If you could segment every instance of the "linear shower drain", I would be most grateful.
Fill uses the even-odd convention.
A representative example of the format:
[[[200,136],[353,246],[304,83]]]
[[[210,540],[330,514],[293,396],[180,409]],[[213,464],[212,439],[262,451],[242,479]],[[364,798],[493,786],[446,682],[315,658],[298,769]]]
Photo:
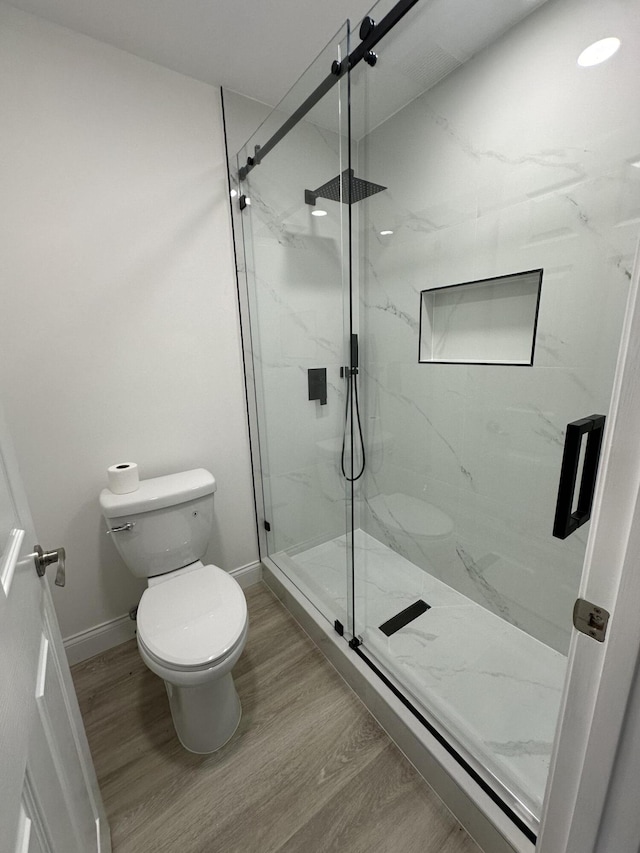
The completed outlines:
[[[386,636],[390,636],[427,611],[431,606],[420,599],[404,609],[380,625],[379,628]]]

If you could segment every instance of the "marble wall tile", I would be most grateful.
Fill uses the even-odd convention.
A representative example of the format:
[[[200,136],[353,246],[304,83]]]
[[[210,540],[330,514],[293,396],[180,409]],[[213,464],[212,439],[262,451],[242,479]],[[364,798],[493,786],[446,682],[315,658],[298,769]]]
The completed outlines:
[[[389,188],[352,208],[358,243],[354,265],[356,324],[360,337],[360,395],[368,460],[365,478],[356,485],[357,524],[425,570],[556,649],[567,649],[567,613],[579,578],[588,526],[563,543],[550,536],[566,422],[593,412],[606,412],[640,222],[640,157],[636,100],[627,82],[639,75],[639,58],[628,51],[604,67],[585,72],[576,67],[575,0],[555,0],[364,137],[353,152],[357,174]],[[255,283],[252,307],[257,391],[263,416],[263,453],[280,547],[290,550],[340,532],[347,506],[339,465],[345,396],[338,369],[345,361],[343,262],[344,209],[327,201],[328,217],[314,219],[304,201],[304,189],[318,186],[339,172],[339,136],[304,121],[250,178],[252,234],[246,263]],[[418,364],[420,290],[539,267],[544,269],[534,368]],[[369,501],[377,496],[399,493],[427,501],[450,515],[454,531],[447,547],[382,526]],[[306,369],[321,366],[328,367],[329,399],[326,408],[306,400]],[[601,7],[591,0],[579,6],[581,19],[598,18]]]
[[[304,198],[304,189],[314,189],[340,172],[340,137],[307,121],[302,121],[259,167],[251,172],[244,188],[252,203],[245,212],[247,265],[249,280],[252,344],[260,424],[260,442],[268,516],[271,524],[270,543],[271,550],[294,549],[344,533],[346,501],[344,484],[335,471],[336,454],[329,465],[322,445],[340,440],[344,424],[345,382],[340,376],[340,366],[345,363],[344,305],[342,240],[343,207],[334,201],[319,202],[328,212],[323,218],[314,217]],[[327,404],[308,400],[307,370],[324,366],[327,371]]]
[[[579,69],[575,61],[580,45],[575,26],[575,1],[547,3],[489,48],[367,135],[359,144],[359,166],[365,177],[384,183],[389,189],[363,204],[360,213],[360,329],[371,356],[361,374],[363,404],[371,422],[392,435],[392,449],[375,471],[369,471],[361,488],[363,528],[485,607],[564,652],[570,628],[569,611],[579,581],[588,526],[563,543],[551,536],[566,423],[594,412],[607,413],[640,221],[640,170],[630,164],[637,158],[639,120],[632,80],[640,74],[640,54],[629,51],[597,69]],[[448,365],[417,365],[419,290],[535,268],[544,268],[534,368],[468,365],[461,376]],[[377,495],[398,492],[422,498],[449,512],[455,525],[451,548],[437,567],[420,538],[382,528],[368,502]],[[612,26],[618,14],[621,31],[634,27],[623,8],[607,11]],[[591,0],[580,7],[581,19],[599,19],[601,7]],[[388,239],[379,235],[384,227],[395,231]]]

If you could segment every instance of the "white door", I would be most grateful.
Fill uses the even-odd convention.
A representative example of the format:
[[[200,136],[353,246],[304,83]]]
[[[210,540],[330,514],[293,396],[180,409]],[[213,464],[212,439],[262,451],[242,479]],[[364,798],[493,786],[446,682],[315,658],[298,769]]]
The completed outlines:
[[[640,699],[640,492],[640,249],[634,265],[628,311],[623,332],[608,427],[595,499],[584,569],[579,596],[611,613],[604,643],[574,630],[569,655],[569,665],[537,850],[543,853],[638,853],[640,838],[638,775],[640,771],[640,734],[637,717]]]
[[[109,831],[47,582],[38,576],[34,560],[34,546],[37,541],[6,427],[0,412],[0,853],[109,853],[111,848]],[[55,564],[48,571],[57,571]]]

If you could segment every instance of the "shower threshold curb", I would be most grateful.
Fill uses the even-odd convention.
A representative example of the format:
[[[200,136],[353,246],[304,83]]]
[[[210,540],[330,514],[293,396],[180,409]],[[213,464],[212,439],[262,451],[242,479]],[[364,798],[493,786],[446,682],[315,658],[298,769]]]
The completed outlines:
[[[534,853],[535,847],[488,795],[384,684],[358,655],[351,653],[343,638],[333,631],[329,623],[311,604],[270,558],[262,558],[263,580],[301,626],[319,649],[445,805],[481,848],[489,853]]]

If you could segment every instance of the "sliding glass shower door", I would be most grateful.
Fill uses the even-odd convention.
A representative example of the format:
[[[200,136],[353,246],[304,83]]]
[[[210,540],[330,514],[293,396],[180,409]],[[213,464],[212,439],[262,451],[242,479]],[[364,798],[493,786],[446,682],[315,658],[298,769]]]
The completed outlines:
[[[571,622],[584,560],[598,453],[606,421],[640,223],[640,119],[634,81],[640,78],[640,27],[629,6],[586,0],[399,2],[382,0],[349,45],[348,26],[337,35],[231,164],[239,272],[244,285],[243,327],[259,523],[267,556],[351,645],[345,653],[361,655],[531,840],[538,827],[564,679]],[[605,62],[585,66],[583,48],[619,32],[623,44]]]
[[[244,235],[240,247],[246,271],[250,345],[251,393],[255,393],[259,450],[260,524],[264,526],[267,554],[331,623],[347,624],[351,559],[351,490],[341,473],[343,431],[347,388],[345,378],[349,316],[348,236],[341,176],[347,160],[345,82],[333,86],[299,122],[295,111],[331,73],[331,66],[348,54],[348,29],[344,26],[240,152],[230,168],[242,213],[236,220]],[[291,122],[292,127],[264,156],[258,148]],[[347,447],[343,462],[349,464]]]
[[[350,75],[354,174],[385,188],[354,206],[353,219],[359,308],[360,392],[367,466],[356,486],[355,577],[355,632],[382,672],[407,693],[425,718],[448,735],[465,764],[495,789],[531,833],[540,815],[565,672],[566,657],[588,533],[588,511],[596,470],[595,461],[610,398],[640,220],[640,119],[634,83],[640,70],[640,29],[630,7],[569,0],[516,4],[499,15],[491,2],[418,3],[376,48],[376,65],[359,64]],[[587,44],[618,33],[623,41],[620,51],[600,66],[585,67],[576,61]],[[379,22],[392,4],[384,1],[371,14]]]

